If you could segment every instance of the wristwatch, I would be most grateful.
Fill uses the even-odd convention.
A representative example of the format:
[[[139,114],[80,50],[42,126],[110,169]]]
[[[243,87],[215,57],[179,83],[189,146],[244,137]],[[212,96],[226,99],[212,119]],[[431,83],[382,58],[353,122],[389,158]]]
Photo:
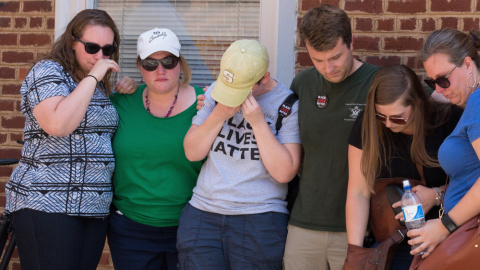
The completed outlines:
[[[451,219],[448,214],[449,213],[447,213],[442,216],[441,221],[446,228],[450,233],[453,233],[458,227]]]

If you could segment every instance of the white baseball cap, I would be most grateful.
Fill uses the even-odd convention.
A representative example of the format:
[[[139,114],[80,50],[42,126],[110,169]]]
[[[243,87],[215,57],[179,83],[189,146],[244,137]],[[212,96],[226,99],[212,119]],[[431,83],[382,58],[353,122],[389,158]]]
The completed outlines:
[[[161,51],[165,51],[169,52],[178,57],[181,47],[180,43],[177,37],[171,30],[164,28],[155,28],[141,34],[138,39],[137,44],[137,53],[142,60],[146,58],[150,55],[156,52]]]
[[[261,43],[255,40],[249,40],[245,39],[236,41],[227,49],[221,59],[220,69],[220,73],[211,93],[212,98],[222,104],[231,107],[237,107],[243,103],[251,91],[253,87],[267,72],[269,64],[269,58],[267,50]]]

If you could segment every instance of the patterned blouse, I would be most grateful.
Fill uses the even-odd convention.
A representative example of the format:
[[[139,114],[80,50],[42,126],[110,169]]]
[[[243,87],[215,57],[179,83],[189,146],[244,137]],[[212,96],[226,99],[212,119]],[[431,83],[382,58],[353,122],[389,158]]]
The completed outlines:
[[[98,217],[104,217],[108,216],[112,195],[112,184],[111,179],[115,166],[115,162],[111,144],[111,140],[118,126],[118,114],[103,90],[97,86],[83,119],[79,126],[69,135],[65,137],[57,137],[49,135],[40,127],[33,114],[33,108],[44,99],[55,96],[68,96],[78,85],[59,63],[49,60],[38,63],[33,67],[22,84],[20,91],[22,95],[21,110],[26,119],[24,131],[25,144],[22,150],[22,158],[6,186],[6,213],[26,208],[45,212],[65,214],[71,216]]]

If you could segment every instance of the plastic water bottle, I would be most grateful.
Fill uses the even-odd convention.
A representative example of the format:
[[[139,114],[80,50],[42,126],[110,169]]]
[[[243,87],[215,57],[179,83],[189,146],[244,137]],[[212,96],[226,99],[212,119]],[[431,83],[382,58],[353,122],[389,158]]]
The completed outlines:
[[[423,210],[422,205],[420,199],[416,193],[412,192],[412,188],[408,180],[404,180],[403,185],[404,193],[401,200],[401,204],[406,226],[408,230],[417,229],[423,227],[425,223],[425,219]],[[421,244],[417,244],[412,246],[412,250],[418,247]],[[416,255],[421,255],[425,252],[421,252]]]

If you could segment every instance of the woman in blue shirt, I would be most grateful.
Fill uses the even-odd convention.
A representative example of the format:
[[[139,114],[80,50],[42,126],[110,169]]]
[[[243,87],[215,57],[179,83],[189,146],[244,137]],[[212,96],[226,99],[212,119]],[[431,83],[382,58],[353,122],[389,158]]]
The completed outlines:
[[[432,88],[458,106],[465,107],[464,112],[456,128],[440,147],[439,154],[439,160],[442,167],[450,177],[450,182],[445,194],[444,205],[445,213],[442,218],[428,221],[424,227],[419,229],[410,231],[407,236],[419,236],[409,241],[410,245],[422,243],[417,249],[413,250],[412,255],[424,251],[423,257],[427,257],[450,233],[467,221],[480,213],[480,169],[480,91],[477,91],[480,78],[479,65],[480,60],[478,52],[480,41],[480,32],[472,31],[468,34],[452,29],[443,29],[432,32],[427,39],[420,53],[420,59],[423,63],[428,77],[425,81]]]

